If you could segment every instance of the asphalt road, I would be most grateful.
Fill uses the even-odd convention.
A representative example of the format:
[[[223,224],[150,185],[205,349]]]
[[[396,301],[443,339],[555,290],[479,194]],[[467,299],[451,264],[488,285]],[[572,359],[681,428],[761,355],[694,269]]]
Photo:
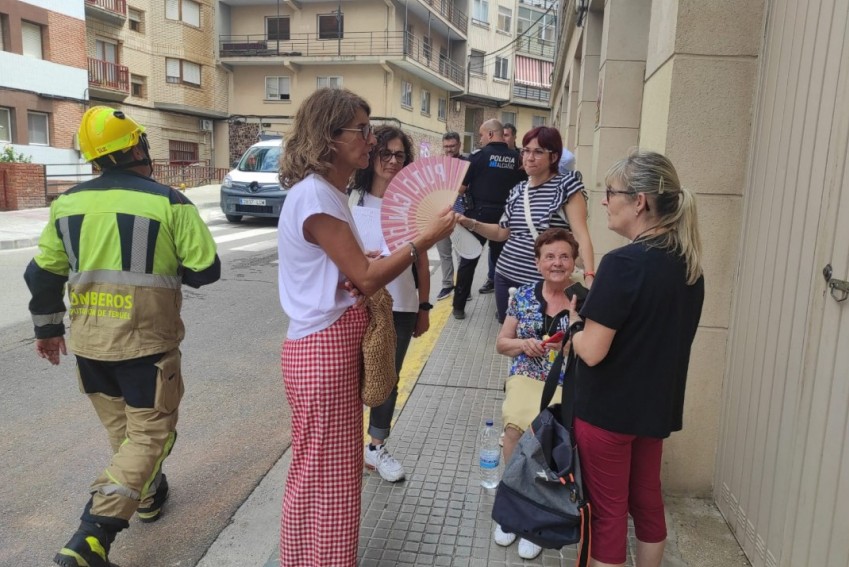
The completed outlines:
[[[165,467],[172,493],[162,518],[156,524],[141,524],[135,518],[114,544],[109,558],[120,566],[161,567],[195,565],[244,500],[290,444],[289,415],[279,368],[279,349],[287,323],[277,300],[276,251],[260,241],[274,236],[262,230],[264,234],[253,237],[253,251],[236,251],[219,247],[223,265],[222,280],[201,290],[184,289],[183,315],[188,335],[182,346],[186,393],[181,406],[177,443]],[[21,271],[35,249],[5,253],[0,260],[0,286],[5,286],[1,308],[12,306],[0,320],[0,377],[4,391],[0,401],[0,472],[0,566],[46,566],[75,529],[91,482],[110,459],[107,438],[87,399],[78,390],[71,355],[55,368],[34,355],[31,324],[21,317]],[[275,226],[268,223],[247,223],[236,227],[221,226],[218,234],[232,234],[226,248],[237,244],[239,231]]]

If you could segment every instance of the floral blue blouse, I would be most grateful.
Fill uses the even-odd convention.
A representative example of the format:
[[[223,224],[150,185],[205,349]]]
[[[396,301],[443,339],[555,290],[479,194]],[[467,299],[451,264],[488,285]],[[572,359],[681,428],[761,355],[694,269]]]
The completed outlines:
[[[542,280],[537,282],[520,286],[509,302],[506,315],[514,317],[518,320],[516,332],[516,337],[521,339],[536,338],[541,340],[545,337],[554,335],[558,331],[567,331],[569,327],[568,311],[563,311],[551,319],[546,329],[545,315],[546,303],[542,295]],[[541,381],[545,381],[554,359],[554,350],[551,356],[537,357],[529,357],[523,353],[514,357],[510,369],[510,375],[524,375]]]

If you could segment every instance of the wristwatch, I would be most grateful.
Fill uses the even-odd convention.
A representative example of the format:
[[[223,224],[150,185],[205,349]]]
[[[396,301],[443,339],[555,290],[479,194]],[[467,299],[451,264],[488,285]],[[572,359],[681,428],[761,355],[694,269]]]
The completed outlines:
[[[423,302],[419,304],[419,310],[422,311],[430,311],[434,307],[431,303],[427,302]]]

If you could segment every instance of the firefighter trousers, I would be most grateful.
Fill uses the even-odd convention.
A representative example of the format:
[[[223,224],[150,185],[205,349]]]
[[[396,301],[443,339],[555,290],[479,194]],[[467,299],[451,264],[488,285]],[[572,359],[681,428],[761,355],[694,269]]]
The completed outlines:
[[[137,508],[150,505],[161,478],[162,463],[169,453],[176,439],[176,428],[179,404],[184,391],[181,369],[181,355],[178,348],[169,352],[123,361],[98,361],[77,356],[77,366],[80,388],[90,399],[98,416],[107,432],[113,453],[110,463],[92,484],[90,490],[92,496],[82,516],[81,520],[109,525],[119,530],[125,528]]]

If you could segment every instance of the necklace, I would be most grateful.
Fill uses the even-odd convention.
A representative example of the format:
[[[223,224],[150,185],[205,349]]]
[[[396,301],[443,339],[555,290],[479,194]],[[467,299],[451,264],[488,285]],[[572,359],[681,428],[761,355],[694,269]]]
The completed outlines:
[[[632,238],[632,243],[636,243],[638,241],[643,237],[646,236],[646,240],[652,237],[658,236],[667,231],[664,231],[654,235],[646,235],[651,231],[660,228],[659,225],[655,225],[646,229],[641,232],[633,239]]]

